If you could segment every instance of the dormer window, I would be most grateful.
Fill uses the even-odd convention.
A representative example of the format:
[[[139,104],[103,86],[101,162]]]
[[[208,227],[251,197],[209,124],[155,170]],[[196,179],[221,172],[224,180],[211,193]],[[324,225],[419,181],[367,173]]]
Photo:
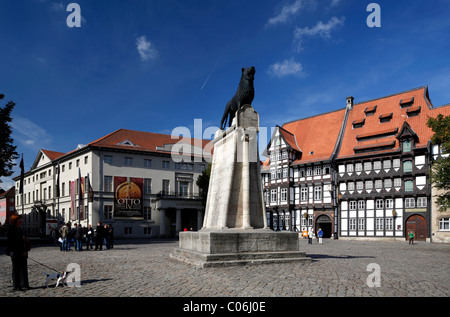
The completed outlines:
[[[363,120],[356,120],[352,122],[353,127],[354,129],[356,128],[360,128],[364,126],[365,120],[366,119],[361,119]]]
[[[407,112],[407,116],[410,117],[416,116],[420,113],[421,107],[422,106],[415,106],[417,107],[412,107],[408,108],[406,112]]]
[[[402,141],[402,151],[405,152],[410,152],[412,148],[412,144],[411,140],[406,140]]]
[[[414,102],[414,97],[410,98],[402,99],[400,102],[400,107],[407,107],[411,106]]]
[[[390,122],[392,118],[393,114],[394,113],[391,113],[387,114],[383,114],[379,116],[380,123]]]
[[[374,114],[376,111],[377,105],[373,105],[375,106],[368,107],[364,110],[366,111],[364,111],[366,116],[370,116]]]

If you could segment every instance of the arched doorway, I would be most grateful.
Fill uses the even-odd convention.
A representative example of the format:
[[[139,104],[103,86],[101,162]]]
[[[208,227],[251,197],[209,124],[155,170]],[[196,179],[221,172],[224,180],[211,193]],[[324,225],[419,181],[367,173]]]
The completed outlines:
[[[405,236],[406,240],[409,240],[408,233],[412,231],[414,235],[416,241],[425,241],[427,236],[427,229],[426,222],[425,218],[419,215],[413,215],[407,219],[405,229]]]
[[[323,232],[323,238],[331,238],[332,234],[332,221],[330,217],[326,215],[319,215],[321,216],[317,217],[315,225],[315,232],[316,234],[320,227],[321,228]]]

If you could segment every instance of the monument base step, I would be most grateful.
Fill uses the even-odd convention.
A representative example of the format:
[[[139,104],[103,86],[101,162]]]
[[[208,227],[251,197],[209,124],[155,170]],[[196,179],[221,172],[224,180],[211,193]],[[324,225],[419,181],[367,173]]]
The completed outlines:
[[[311,262],[311,259],[306,257],[305,252],[299,252],[298,234],[290,232],[274,232],[268,229],[237,230],[235,229],[226,229],[222,230],[201,230],[197,232],[181,232],[179,246],[170,256],[171,258],[191,264],[201,268],[260,264],[275,263],[298,262],[302,263]]]
[[[311,258],[306,257],[305,253],[298,251],[276,252],[267,252],[220,254],[203,254],[199,252],[177,248],[170,256],[173,259],[193,265],[200,268],[220,267],[239,266],[265,264],[290,263],[311,263]]]

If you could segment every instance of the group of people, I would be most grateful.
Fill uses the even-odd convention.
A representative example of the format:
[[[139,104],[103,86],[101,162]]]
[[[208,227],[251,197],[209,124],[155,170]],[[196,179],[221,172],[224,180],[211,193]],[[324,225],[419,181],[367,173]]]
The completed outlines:
[[[90,224],[86,227],[76,223],[72,226],[70,221],[62,226],[58,231],[52,229],[51,237],[60,243],[60,251],[70,251],[73,243],[76,251],[83,251],[83,244],[85,244],[87,250],[92,250],[95,245],[95,250],[102,250],[104,245],[107,250],[113,248],[113,239],[114,235],[112,226],[107,224],[102,225],[99,221],[95,230]]]

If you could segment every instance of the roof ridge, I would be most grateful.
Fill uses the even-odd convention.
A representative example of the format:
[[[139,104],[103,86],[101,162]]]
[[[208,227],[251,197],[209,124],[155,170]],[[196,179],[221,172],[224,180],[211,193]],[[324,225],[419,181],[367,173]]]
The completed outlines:
[[[423,89],[427,89],[428,87],[429,86],[425,85],[423,86],[422,86],[404,91],[395,93],[381,97],[376,98],[360,102],[354,103],[353,106],[359,105],[377,100],[388,98],[402,94]]]
[[[323,113],[306,117],[294,120],[284,123],[283,122],[282,128],[287,131],[290,132],[284,128],[285,125],[293,123],[300,121],[301,121],[312,118],[329,114],[340,111],[347,109],[345,108],[341,108],[339,109],[333,110]]]

